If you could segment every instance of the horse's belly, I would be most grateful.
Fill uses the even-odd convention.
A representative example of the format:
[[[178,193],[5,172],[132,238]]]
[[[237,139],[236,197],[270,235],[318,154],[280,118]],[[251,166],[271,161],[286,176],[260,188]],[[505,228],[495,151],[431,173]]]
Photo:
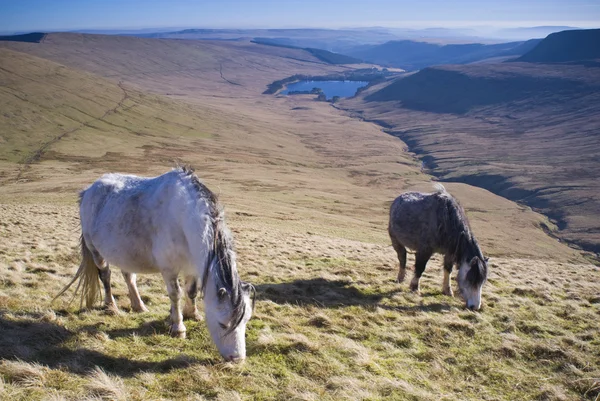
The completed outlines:
[[[123,249],[121,252],[111,252],[108,256],[104,256],[107,262],[112,265],[117,267],[126,272],[143,274],[148,273],[157,273],[161,270],[156,264],[151,255],[136,254]]]

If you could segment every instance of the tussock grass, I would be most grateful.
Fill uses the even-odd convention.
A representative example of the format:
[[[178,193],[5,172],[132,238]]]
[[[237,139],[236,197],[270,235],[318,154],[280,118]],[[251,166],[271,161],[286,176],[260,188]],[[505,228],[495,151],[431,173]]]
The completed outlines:
[[[35,363],[28,363],[18,360],[14,361],[3,361],[0,365],[0,372],[4,378],[11,383],[14,383],[24,387],[43,387],[45,379],[45,368]]]
[[[96,367],[89,376],[89,379],[85,387],[89,392],[92,395],[104,400],[123,400],[127,399],[127,394],[124,388],[122,379],[116,377],[112,377],[104,372],[101,368]]]

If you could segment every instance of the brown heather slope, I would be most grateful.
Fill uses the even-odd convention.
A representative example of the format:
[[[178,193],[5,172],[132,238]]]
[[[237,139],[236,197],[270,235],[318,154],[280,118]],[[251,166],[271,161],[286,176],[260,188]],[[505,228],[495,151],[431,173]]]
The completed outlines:
[[[530,206],[557,221],[560,238],[594,252],[600,252],[600,183],[598,176],[600,165],[600,69],[578,65],[550,65],[519,63],[497,64],[435,67],[426,69],[405,79],[399,79],[384,87],[373,88],[356,99],[345,102],[342,107],[359,112],[364,119],[378,121],[387,127],[389,133],[402,139],[424,161],[431,172],[443,180],[463,182],[485,188],[495,193]]]
[[[289,53],[259,54],[252,44],[201,43],[169,52],[166,42],[141,41],[139,49],[125,38],[56,35],[57,45],[51,35],[36,47],[21,43],[23,53],[0,48],[0,126],[5,146],[37,157],[4,157],[0,166],[0,399],[22,400],[75,399],[222,399],[328,400],[351,399],[433,400],[594,399],[600,391],[598,268],[586,263],[578,253],[544,234],[540,226],[551,225],[543,216],[482,189],[456,182],[446,185],[463,203],[486,255],[492,255],[489,281],[484,288],[484,309],[480,314],[463,310],[461,299],[441,295],[441,258],[435,257],[422,279],[422,296],[408,292],[407,286],[392,282],[398,265],[385,230],[389,203],[401,190],[431,188],[431,182],[400,140],[309,96],[283,97],[260,95],[268,82],[299,72],[309,74],[332,67],[289,58]],[[189,338],[183,341],[168,336],[168,299],[159,275],[140,276],[138,282],[149,313],[130,314],[126,287],[118,274],[113,274],[116,299],[124,313],[115,317],[99,309],[80,313],[63,299],[51,306],[50,299],[73,276],[79,262],[76,192],[107,170],[156,175],[169,169],[175,159],[191,163],[210,188],[219,193],[235,236],[241,277],[256,285],[258,300],[247,330],[248,360],[241,366],[221,362],[202,322],[186,321]],[[173,60],[187,48],[189,60],[207,59],[192,72],[179,68],[143,73],[142,69]],[[224,80],[216,68],[224,53],[228,56],[223,75],[237,86]],[[167,60],[157,59],[155,49],[161,49]],[[126,75],[128,63],[139,73]],[[102,65],[95,64],[109,59],[116,66]],[[86,48],[81,38],[96,44]]]

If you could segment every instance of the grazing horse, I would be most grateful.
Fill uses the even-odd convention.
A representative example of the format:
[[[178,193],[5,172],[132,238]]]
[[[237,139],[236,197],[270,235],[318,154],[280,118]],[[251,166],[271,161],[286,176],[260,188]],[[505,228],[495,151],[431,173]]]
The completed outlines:
[[[487,263],[473,234],[464,211],[455,198],[450,195],[441,184],[437,184],[435,193],[408,192],[397,197],[391,205],[388,231],[394,248],[397,253],[400,265],[397,281],[401,282],[405,279],[406,265],[406,247],[415,251],[415,273],[409,287],[413,291],[419,292],[419,281],[428,261],[433,253],[444,254],[444,270],[443,293],[450,296],[454,295],[450,285],[450,276],[454,264],[458,267],[457,283],[468,308],[472,310],[479,310],[481,305],[481,289],[487,278]]]
[[[111,291],[109,263],[120,267],[127,284],[132,310],[138,312],[147,311],[136,286],[136,273],[160,273],[165,281],[171,304],[170,331],[173,336],[185,338],[186,329],[182,317],[201,319],[196,307],[196,299],[199,289],[203,295],[207,325],[212,338],[222,356],[229,361],[241,361],[246,357],[245,336],[246,325],[252,314],[254,286],[239,279],[232,237],[224,222],[224,212],[216,197],[188,167],[178,167],[160,176],[150,178],[118,174],[106,174],[80,193],[81,245],[82,262],[74,278],[55,298],[63,294],[79,278],[76,292],[81,289],[81,304],[85,299],[86,307],[91,308],[99,297],[101,280],[105,291],[104,304],[107,309],[119,312]],[[185,277],[185,291],[186,299],[182,314],[181,300],[182,292],[178,279],[179,273]]]

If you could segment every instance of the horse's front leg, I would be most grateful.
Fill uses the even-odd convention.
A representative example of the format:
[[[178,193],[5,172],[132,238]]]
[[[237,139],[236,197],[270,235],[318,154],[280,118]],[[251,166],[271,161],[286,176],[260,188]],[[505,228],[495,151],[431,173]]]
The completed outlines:
[[[170,332],[173,337],[186,338],[186,328],[183,322],[183,316],[181,310],[181,301],[182,291],[178,281],[177,274],[167,273],[163,273],[163,277],[166,284],[169,297],[171,301],[171,308],[170,317],[171,321]]]
[[[443,294],[450,296],[453,296],[453,291],[450,284],[450,280],[453,267],[453,258],[449,255],[444,255],[444,278],[442,290]]]

